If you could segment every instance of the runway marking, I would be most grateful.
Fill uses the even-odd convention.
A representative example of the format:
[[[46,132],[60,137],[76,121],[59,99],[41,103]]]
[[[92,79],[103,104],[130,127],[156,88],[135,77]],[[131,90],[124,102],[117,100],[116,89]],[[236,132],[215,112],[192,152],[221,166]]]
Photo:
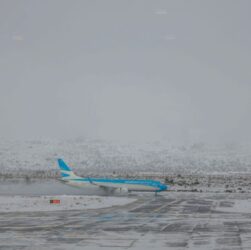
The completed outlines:
[[[133,208],[128,212],[134,212],[134,211],[139,209],[145,206],[150,204],[151,203],[155,200],[155,198],[147,202],[144,201],[146,200],[140,200],[141,204],[140,205]]]
[[[162,231],[162,232],[166,230],[171,224],[172,223],[170,223],[166,225],[159,230]]]
[[[152,211],[155,212],[159,212],[161,209],[172,206],[172,205],[179,204],[180,203],[179,199],[178,201],[175,200],[167,204],[165,204],[161,206],[154,210]]]

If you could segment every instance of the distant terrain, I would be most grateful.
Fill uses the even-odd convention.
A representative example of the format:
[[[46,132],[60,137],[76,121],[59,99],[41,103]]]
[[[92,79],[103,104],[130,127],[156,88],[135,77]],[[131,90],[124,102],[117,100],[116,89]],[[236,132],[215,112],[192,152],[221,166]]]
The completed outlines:
[[[200,143],[187,145],[171,145],[167,143],[124,144],[120,144],[112,142],[82,139],[74,140],[44,140],[14,141],[0,140],[0,178],[55,178],[59,177],[59,173],[56,162],[57,158],[62,157],[79,175],[98,176],[131,177],[168,178],[168,181],[177,181],[181,182],[183,176],[193,176],[192,184],[197,181],[197,176],[208,176],[212,175],[231,176],[242,175],[246,176],[251,174],[251,144],[240,145],[232,144],[216,145],[212,145]]]
[[[58,171],[56,163],[56,159],[60,157],[64,158],[79,174],[107,175],[135,175],[144,173],[161,175],[180,174],[218,174],[251,173],[251,145],[236,145],[232,144],[224,145],[208,145],[200,143],[196,144],[176,146],[172,145],[158,143],[140,144],[119,144],[112,142],[88,140],[81,139],[79,140],[58,140],[12,141],[0,140],[0,172],[1,176],[8,175],[13,175],[13,177],[24,176],[28,174],[32,176],[36,174],[40,177],[53,177],[57,175]]]

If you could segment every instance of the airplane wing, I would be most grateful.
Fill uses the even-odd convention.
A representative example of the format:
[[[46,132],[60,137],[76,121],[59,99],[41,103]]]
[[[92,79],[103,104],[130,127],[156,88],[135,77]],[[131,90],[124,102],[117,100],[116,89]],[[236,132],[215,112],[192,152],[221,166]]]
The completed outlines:
[[[113,193],[114,193],[117,188],[113,187],[104,186],[101,184],[96,183],[92,181],[92,179],[88,177],[88,179],[90,183],[91,184],[97,186],[103,190],[107,193],[110,193],[108,194]]]
[[[104,186],[100,185],[98,185],[99,187],[100,188],[106,192],[106,193],[110,194],[114,193],[117,188]]]

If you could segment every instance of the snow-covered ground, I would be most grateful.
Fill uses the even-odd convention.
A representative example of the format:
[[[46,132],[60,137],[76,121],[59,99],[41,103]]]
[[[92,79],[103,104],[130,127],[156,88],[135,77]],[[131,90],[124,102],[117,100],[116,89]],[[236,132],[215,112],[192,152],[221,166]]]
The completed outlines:
[[[136,200],[132,198],[122,197],[113,197],[91,196],[64,195],[58,195],[56,196],[0,196],[0,212],[38,212],[43,211],[78,210],[93,209],[104,208],[108,207],[125,205]],[[60,204],[50,204],[50,199],[58,199],[61,201]]]
[[[175,146],[165,143],[131,144],[120,144],[113,142],[79,139],[77,140],[47,140],[25,141],[12,141],[0,140],[0,177],[23,177],[52,178],[57,177],[59,173],[56,162],[57,157],[64,158],[74,169],[79,174],[93,176],[104,175],[117,177],[129,175],[130,177],[143,175],[146,176],[168,176],[174,174],[211,174],[228,174],[251,173],[251,144],[239,145],[230,144],[224,145],[190,144],[192,145]]]
[[[173,192],[171,193],[163,193],[157,196],[145,193],[134,197],[138,201],[126,205],[117,206],[100,209],[75,210],[69,209],[51,212],[18,212],[4,213],[0,212],[0,249],[94,249],[114,249],[118,250],[123,249],[139,250],[144,249],[197,250],[226,249],[230,250],[251,249],[251,194],[207,193],[183,193]],[[116,199],[112,204],[118,204]],[[70,200],[75,203],[74,199]]]
[[[239,213],[246,214],[246,213],[250,214],[251,210],[251,200],[249,199],[245,200],[239,200],[236,202],[228,202],[226,207],[217,208],[218,211],[226,212],[231,213]]]

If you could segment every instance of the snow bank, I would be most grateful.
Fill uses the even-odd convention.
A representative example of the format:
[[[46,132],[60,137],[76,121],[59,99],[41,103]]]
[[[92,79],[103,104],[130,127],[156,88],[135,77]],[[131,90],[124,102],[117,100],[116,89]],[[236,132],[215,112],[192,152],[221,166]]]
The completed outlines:
[[[58,196],[36,196],[32,197],[22,196],[0,196],[0,212],[31,212],[48,211],[71,210],[76,210],[95,209],[108,207],[115,206],[121,206],[135,201],[136,199],[129,198],[125,197],[107,197],[91,196],[62,195]],[[50,199],[60,199],[61,203],[59,204],[50,204]]]

